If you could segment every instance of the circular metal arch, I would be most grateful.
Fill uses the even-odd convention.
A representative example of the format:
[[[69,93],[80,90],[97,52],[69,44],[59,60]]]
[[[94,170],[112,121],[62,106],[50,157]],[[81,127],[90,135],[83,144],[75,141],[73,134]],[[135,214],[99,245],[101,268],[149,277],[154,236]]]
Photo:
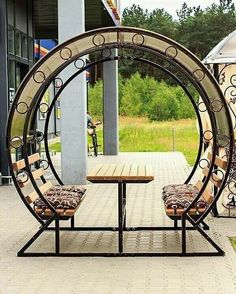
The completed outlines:
[[[189,51],[177,43],[164,36],[144,30],[134,28],[122,27],[111,27],[90,31],[66,41],[55,48],[35,65],[24,79],[17,92],[10,112],[7,127],[7,146],[9,162],[12,170],[12,163],[11,153],[13,148],[17,149],[21,147],[26,166],[26,171],[34,189],[52,211],[56,214],[55,210],[43,196],[31,172],[28,156],[30,152],[28,144],[29,140],[32,140],[31,128],[35,111],[40,108],[41,94],[63,69],[69,65],[87,54],[95,52],[99,50],[116,48],[121,49],[125,48],[152,53],[163,60],[168,62],[182,72],[191,82],[197,90],[200,95],[210,119],[210,127],[209,131],[212,135],[212,142],[213,150],[211,166],[199,194],[185,211],[185,216],[198,200],[207,186],[213,171],[215,158],[218,148],[228,146],[229,150],[228,162],[230,162],[233,146],[233,129],[228,108],[223,95],[220,90],[216,81],[201,62]],[[225,185],[228,176],[230,164],[229,164],[217,194],[212,204],[201,218],[202,221],[219,197]],[[14,182],[21,197],[30,210],[41,223],[41,221],[27,202],[13,169],[12,172]]]

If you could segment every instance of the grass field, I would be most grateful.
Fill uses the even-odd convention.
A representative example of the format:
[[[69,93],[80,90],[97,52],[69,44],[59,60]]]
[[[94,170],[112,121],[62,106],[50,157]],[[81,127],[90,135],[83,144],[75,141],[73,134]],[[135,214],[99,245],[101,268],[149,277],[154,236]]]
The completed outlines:
[[[191,165],[195,162],[195,158],[198,147],[198,134],[195,120],[183,120],[175,121],[155,122],[151,122],[145,118],[139,118],[121,117],[119,129],[120,151],[131,152],[156,152],[179,151],[184,154],[189,164]],[[102,127],[98,127],[97,130],[99,144],[102,144]],[[49,147],[56,151],[60,151],[60,143],[55,143]],[[90,145],[90,138],[88,138]],[[100,149],[102,151],[102,145]]]
[[[232,246],[236,252],[236,237],[228,237]]]

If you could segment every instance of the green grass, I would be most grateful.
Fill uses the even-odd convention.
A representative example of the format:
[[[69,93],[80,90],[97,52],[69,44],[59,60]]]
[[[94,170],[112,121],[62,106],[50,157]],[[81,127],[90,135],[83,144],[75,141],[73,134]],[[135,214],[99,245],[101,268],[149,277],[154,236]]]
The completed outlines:
[[[185,156],[189,164],[191,165],[195,162],[198,146],[198,134],[196,126],[196,121],[187,119],[187,120],[172,121],[158,122],[150,122],[144,118],[134,118],[120,117],[120,130],[119,134],[120,148],[120,152],[164,152],[173,151],[173,150],[182,152]],[[102,127],[97,128],[98,141],[102,146]],[[60,151],[60,143],[56,143],[50,146],[50,148],[56,151]],[[91,145],[91,138],[88,138],[89,145]],[[173,143],[173,134],[176,137]],[[101,146],[99,151],[103,151]]]
[[[236,237],[228,237],[232,246],[236,252]]]

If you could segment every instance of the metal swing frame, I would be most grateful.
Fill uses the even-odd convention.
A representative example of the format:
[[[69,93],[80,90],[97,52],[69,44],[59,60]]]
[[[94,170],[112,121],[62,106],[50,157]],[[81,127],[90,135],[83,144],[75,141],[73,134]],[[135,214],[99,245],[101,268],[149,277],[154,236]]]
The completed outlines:
[[[40,224],[40,228],[18,253],[18,256],[209,256],[224,255],[224,251],[206,234],[205,230],[210,229],[204,220],[214,206],[225,186],[229,171],[233,147],[233,129],[227,105],[216,81],[200,61],[189,51],[177,43],[161,35],[140,29],[121,27],[104,28],[88,32],[72,39],[58,46],[36,64],[27,75],[17,91],[8,119],[6,142],[10,167],[12,166],[11,150],[21,148],[26,166],[25,170],[31,183],[38,195],[54,213],[46,219],[41,218],[27,201],[15,173],[12,168],[13,181],[20,196],[26,206]],[[50,155],[48,144],[48,130],[49,120],[55,103],[60,94],[70,81],[83,71],[96,64],[113,60],[131,60],[144,62],[157,68],[166,73],[180,85],[190,100],[195,110],[199,125],[199,144],[197,157],[193,168],[185,183],[189,183],[194,176],[200,160],[205,134],[203,130],[201,119],[201,112],[207,111],[211,124],[211,130],[206,130],[212,134],[212,161],[209,167],[209,172],[204,181],[203,186],[199,193],[188,208],[186,208],[182,216],[174,218],[174,225],[170,227],[127,227],[125,222],[126,188],[126,183],[120,183],[118,191],[119,219],[118,226],[112,227],[75,227],[74,217],[64,217],[60,216],[40,191],[39,187],[32,174],[28,158],[29,152],[28,142],[36,142],[38,136],[32,135],[33,125],[44,93],[50,84],[66,66],[78,60],[83,61],[82,57],[93,52],[101,52],[101,58],[87,65],[84,63],[79,70],[66,81],[62,83],[61,87],[48,108],[43,135],[48,166],[51,170],[59,184],[64,185],[53,165]],[[124,252],[122,232],[142,230],[165,231],[173,230],[182,232],[182,246],[179,252],[140,252]],[[118,240],[118,251],[111,253],[83,252],[66,253],[60,251],[60,231],[105,231],[120,232]],[[217,192],[212,203],[203,214],[196,217],[191,216],[189,212],[199,199],[207,186],[214,170],[214,161],[216,157],[218,148],[228,146],[229,150],[228,165],[220,187]],[[211,252],[187,252],[187,230],[196,230],[211,244],[215,251]],[[42,253],[36,252],[25,252],[44,231],[55,231],[55,251]],[[200,95],[206,109],[201,109],[200,104],[196,104],[185,83],[172,72],[171,67],[179,71],[196,90]],[[139,56],[139,52],[150,54],[161,60],[161,64]],[[118,48],[121,53],[114,57],[108,55],[103,57],[103,52]],[[64,220],[70,220],[72,224],[68,227],[61,227],[60,222]],[[83,42],[88,44],[85,50],[81,52],[77,49]],[[132,54],[127,56],[122,53],[126,50],[133,50]],[[52,66],[52,61],[58,62],[59,64]],[[177,226],[179,218],[182,226]],[[42,182],[46,182],[45,178],[41,177]],[[187,220],[191,226],[186,226]],[[49,226],[55,221],[55,226]]]

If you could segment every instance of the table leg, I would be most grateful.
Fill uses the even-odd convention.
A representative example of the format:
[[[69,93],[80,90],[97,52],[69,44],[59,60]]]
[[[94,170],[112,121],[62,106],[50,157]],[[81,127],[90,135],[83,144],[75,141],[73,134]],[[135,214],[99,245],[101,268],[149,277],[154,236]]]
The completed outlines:
[[[119,249],[119,253],[122,253],[123,251],[123,225],[122,227],[123,219],[123,184],[124,183],[120,182],[118,184],[118,239]]]
[[[124,211],[123,212],[124,216],[122,217],[124,217],[123,224],[123,228],[126,228],[126,183],[123,183],[123,207]]]

